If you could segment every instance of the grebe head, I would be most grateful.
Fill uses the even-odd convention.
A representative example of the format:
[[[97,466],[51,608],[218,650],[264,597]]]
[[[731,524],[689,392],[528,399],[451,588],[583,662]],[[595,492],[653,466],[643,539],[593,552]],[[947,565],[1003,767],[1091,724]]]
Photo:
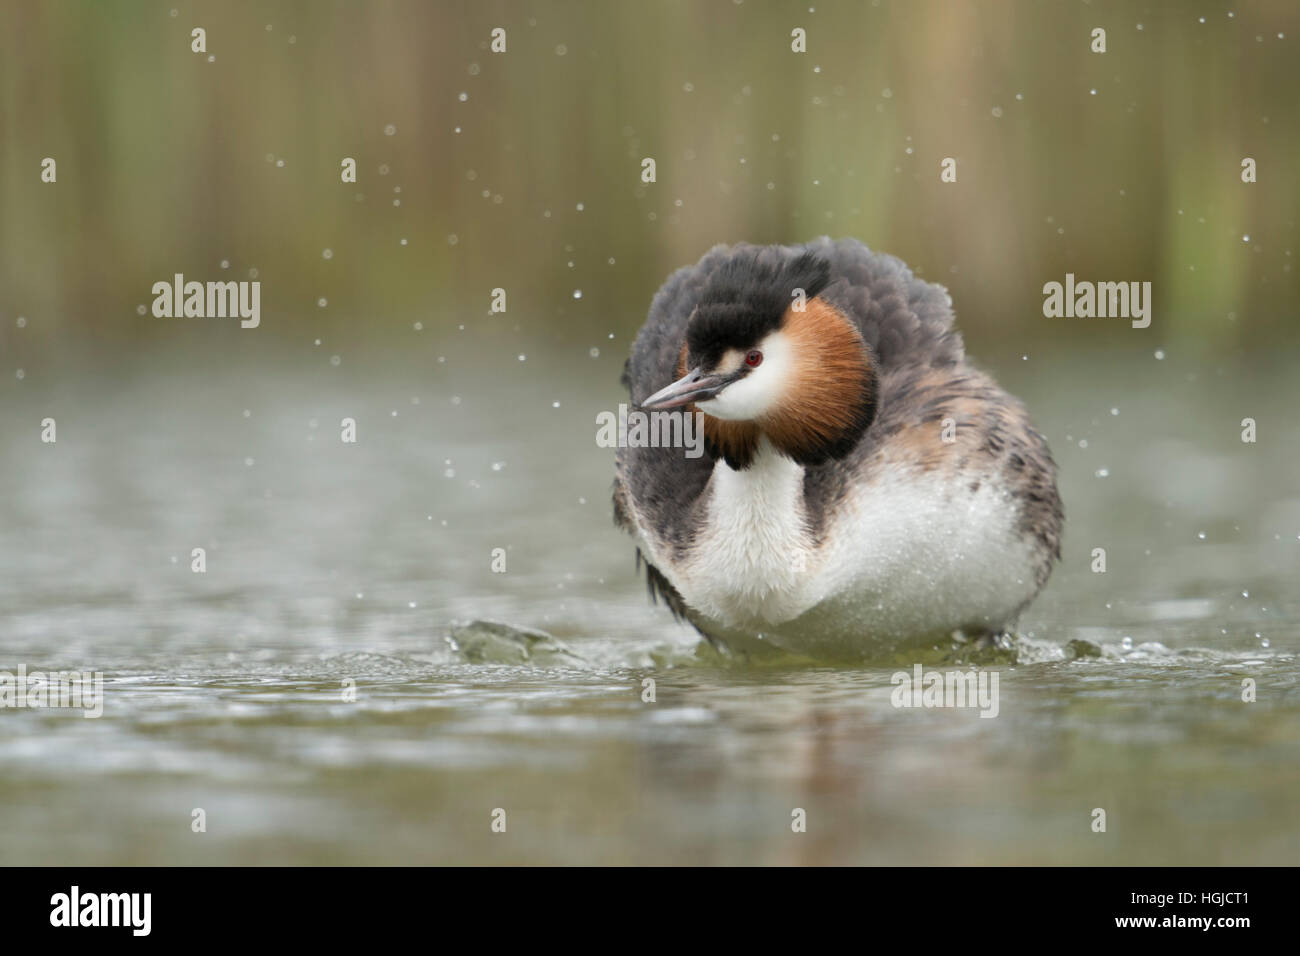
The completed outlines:
[[[874,418],[876,385],[870,351],[854,323],[821,295],[830,284],[829,262],[810,252],[785,262],[775,262],[759,248],[752,256],[737,257],[724,265],[709,280],[687,325],[676,381],[645,399],[640,408],[652,411],[690,405],[704,413],[705,442],[714,457],[723,457],[734,470],[750,466],[764,434],[778,451],[806,466],[847,455]]]

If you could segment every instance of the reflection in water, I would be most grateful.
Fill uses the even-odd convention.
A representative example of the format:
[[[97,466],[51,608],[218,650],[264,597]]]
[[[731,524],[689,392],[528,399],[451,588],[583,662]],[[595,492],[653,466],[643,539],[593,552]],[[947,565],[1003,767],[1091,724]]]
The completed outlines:
[[[1300,835],[1300,703],[1296,673],[1300,610],[1292,589],[1300,561],[1300,502],[1293,479],[1295,383],[1251,372],[1249,411],[1273,433],[1252,446],[1239,442],[1234,372],[1205,387],[1206,370],[1168,359],[1009,363],[995,373],[1030,405],[1059,458],[1067,516],[1066,561],[1022,623],[1018,660],[999,662],[1000,714],[986,721],[974,710],[894,709],[890,676],[908,661],[851,667],[720,659],[646,601],[627,542],[609,522],[610,452],[595,444],[596,413],[617,407],[617,357],[547,356],[532,348],[529,363],[391,367],[278,365],[179,381],[157,371],[130,382],[44,383],[32,373],[7,401],[0,427],[0,666],[105,672],[105,715],[96,721],[58,710],[0,711],[5,863],[304,862],[1206,863],[1294,861]],[[480,617],[545,631],[523,641],[456,628]],[[37,423],[48,414],[59,419],[58,443],[41,445]],[[1090,832],[1092,808],[1107,808],[1108,834]],[[357,420],[358,443],[339,441],[342,418]],[[490,832],[495,807],[508,811],[507,834]],[[207,572],[191,572],[192,548],[205,549]],[[191,832],[193,809],[206,810],[207,833]],[[794,809],[807,812],[807,833],[790,832]],[[1106,548],[1107,573],[1092,572],[1094,548]],[[1244,678],[1256,681],[1257,702],[1242,703]]]

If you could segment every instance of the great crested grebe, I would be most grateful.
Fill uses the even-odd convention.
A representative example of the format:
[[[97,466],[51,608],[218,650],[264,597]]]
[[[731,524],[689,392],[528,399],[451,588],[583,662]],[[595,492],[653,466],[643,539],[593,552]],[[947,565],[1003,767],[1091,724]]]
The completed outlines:
[[[656,295],[625,367],[623,382],[642,411],[702,412],[706,455],[694,457],[675,447],[623,447],[618,451],[614,496],[615,521],[635,536],[652,591],[712,641],[738,648],[772,646],[795,652],[863,655],[906,640],[955,633],[979,640],[999,639],[1043,586],[1059,553],[1063,517],[1050,451],[1021,403],[967,363],[946,290],[915,278],[900,259],[872,252],[859,241],[820,239],[802,246],[720,246],[671,276]]]

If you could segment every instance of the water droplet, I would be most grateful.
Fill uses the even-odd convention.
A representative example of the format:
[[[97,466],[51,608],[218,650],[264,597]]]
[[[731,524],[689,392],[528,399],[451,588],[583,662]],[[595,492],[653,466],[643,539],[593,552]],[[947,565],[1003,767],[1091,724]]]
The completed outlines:
[[[322,252],[322,258],[328,260],[332,259],[333,255],[332,249],[326,247]]]
[[[394,136],[397,130],[395,125],[389,124],[385,126],[383,131],[385,135],[390,136]]]

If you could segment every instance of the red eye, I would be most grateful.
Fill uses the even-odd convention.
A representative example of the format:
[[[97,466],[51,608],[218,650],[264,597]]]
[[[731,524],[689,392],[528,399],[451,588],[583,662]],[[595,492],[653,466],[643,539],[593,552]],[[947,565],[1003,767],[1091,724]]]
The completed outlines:
[[[751,368],[760,365],[763,359],[763,355],[761,351],[757,350],[750,350],[746,356],[745,360],[745,364]]]

